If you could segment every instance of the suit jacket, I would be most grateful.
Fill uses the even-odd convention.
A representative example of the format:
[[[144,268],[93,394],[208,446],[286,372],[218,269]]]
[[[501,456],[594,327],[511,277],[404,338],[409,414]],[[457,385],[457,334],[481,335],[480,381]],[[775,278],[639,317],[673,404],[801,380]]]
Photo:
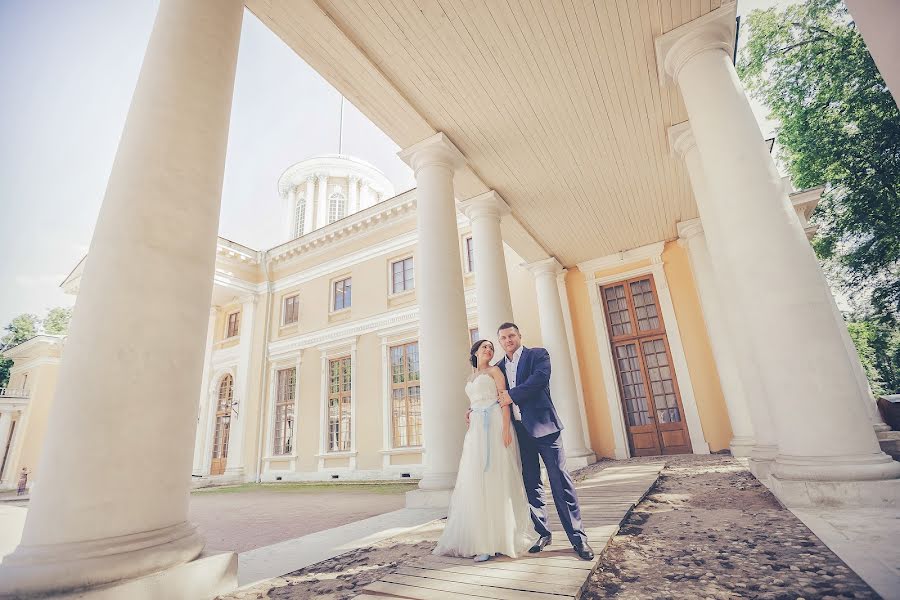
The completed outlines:
[[[549,353],[543,348],[523,348],[516,373],[517,386],[509,391],[510,397],[519,408],[522,417],[521,425],[528,434],[536,438],[562,431],[563,427],[552,401],[549,387],[551,368]],[[506,371],[508,359],[504,357],[498,364],[509,388],[509,383]]]

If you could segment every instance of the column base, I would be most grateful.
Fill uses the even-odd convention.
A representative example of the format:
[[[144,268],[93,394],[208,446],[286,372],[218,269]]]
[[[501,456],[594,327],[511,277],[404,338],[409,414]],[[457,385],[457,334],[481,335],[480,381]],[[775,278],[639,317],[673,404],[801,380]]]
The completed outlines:
[[[878,423],[873,423],[873,428],[876,434],[892,431],[890,426],[885,423],[880,422]]]
[[[775,474],[769,478],[768,486],[775,496],[787,507],[815,507],[830,508],[853,507],[874,507],[895,510],[900,506],[900,480],[832,481],[803,481],[782,479]]]
[[[566,453],[566,470],[570,472],[580,469],[597,462],[596,456],[594,452],[588,449],[576,449],[575,451]]]
[[[171,570],[196,559],[203,549],[204,542],[193,524],[183,522],[174,526],[122,536],[59,544],[35,545],[21,545],[0,564],[0,578],[4,583],[4,596],[20,597],[59,595],[98,587],[125,580],[132,580],[153,573]]]
[[[425,508],[429,509],[440,508],[449,508],[453,489],[433,490],[428,490],[418,489],[410,491],[405,494],[406,508],[411,508],[418,509]]]
[[[845,481],[849,482],[900,479],[900,464],[881,451],[870,453],[846,456],[794,456],[779,454],[773,464],[772,475],[784,481],[821,481],[826,482]]]
[[[730,442],[729,447],[733,457],[740,457],[740,458],[752,456],[752,452],[755,442],[753,438],[748,436],[734,436]]]
[[[755,444],[751,449],[749,461],[749,468],[752,474],[765,485],[768,485],[768,479],[771,473],[773,462],[778,453],[778,447],[774,445]]]
[[[455,487],[457,476],[457,471],[438,473],[430,472],[426,471],[419,483],[419,489],[426,491],[434,491],[451,490]]]

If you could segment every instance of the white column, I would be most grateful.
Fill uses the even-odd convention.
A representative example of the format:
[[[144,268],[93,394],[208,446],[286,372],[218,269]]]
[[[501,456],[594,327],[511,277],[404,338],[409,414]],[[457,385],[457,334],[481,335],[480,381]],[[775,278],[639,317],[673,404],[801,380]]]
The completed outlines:
[[[327,186],[328,176],[325,174],[317,174],[318,190],[318,195],[316,211],[316,228],[320,228],[328,224],[328,209]]]
[[[304,235],[315,229],[314,219],[315,195],[315,177],[311,175],[306,177],[304,216],[304,227],[302,233]]]
[[[679,239],[688,250],[691,267],[701,304],[711,346],[724,396],[733,436],[729,445],[733,456],[748,457],[754,444],[754,432],[746,395],[740,373],[739,366],[732,349],[734,342],[728,331],[710,256],[702,226],[699,219],[678,224]]]
[[[13,595],[42,595],[98,586],[168,569],[198,557],[204,541],[187,519],[193,442],[213,276],[226,146],[243,7],[239,0],[161,0],[95,229],[69,333],[39,466],[40,484],[31,501],[21,543],[0,565],[4,592]]]
[[[677,83],[684,100],[711,197],[718,204],[714,221],[722,236],[717,244],[709,237],[711,253],[720,254],[733,273],[731,281],[742,301],[741,310],[753,334],[752,345],[759,363],[778,439],[779,453],[773,466],[773,479],[788,482],[877,480],[900,477],[900,466],[881,451],[858,396],[859,392],[830,305],[830,290],[787,197],[773,161],[761,141],[759,128],[731,61],[730,46],[734,38],[734,4],[729,4],[656,39],[659,66]],[[812,488],[805,485],[791,485],[798,494]],[[785,494],[794,494],[775,480],[772,484]],[[803,502],[799,495],[786,501]],[[706,221],[702,206],[700,216]]]
[[[234,384],[233,399],[237,404],[231,415],[229,437],[228,452],[226,466],[226,474],[242,477],[245,473],[244,438],[247,425],[247,417],[252,392],[250,370],[252,355],[253,332],[255,325],[255,314],[259,296],[255,294],[241,299],[240,335],[238,347],[238,362]]]
[[[296,228],[297,222],[296,206],[297,200],[297,191],[295,186],[291,185],[286,196],[286,209],[284,212],[286,218],[284,220],[285,239],[289,241],[298,236]]]
[[[559,280],[567,272],[554,257],[525,265],[535,278],[542,341],[551,358],[551,377],[550,386],[554,404],[560,414],[564,426],[562,434],[569,469],[578,468],[596,461],[595,455],[585,444],[586,437],[578,404],[578,394],[571,352],[564,319],[560,293]]]
[[[752,329],[748,323],[742,306],[745,300],[738,291],[737,285],[732,281],[734,270],[725,258],[721,247],[728,242],[723,239],[724,228],[718,223],[720,203],[711,197],[697,148],[688,123],[682,123],[669,128],[669,140],[675,152],[683,157],[692,186],[696,203],[707,226],[703,233],[708,246],[713,249],[710,255],[721,300],[726,331],[733,339],[732,349],[739,373],[752,423],[755,442],[750,453],[750,467],[754,474],[762,480],[766,480],[778,451],[776,431],[772,420],[763,377],[757,356],[752,346]]]
[[[360,183],[360,206],[362,210],[373,205],[371,182],[367,179],[362,179]]]
[[[360,176],[352,174],[348,178],[349,189],[348,192],[348,214],[354,214],[360,210],[359,195],[359,186]]]
[[[463,155],[441,132],[400,152],[398,156],[414,169],[417,186],[418,263],[417,270],[420,316],[419,345],[422,386],[423,433],[426,444],[424,474],[419,486],[421,493],[408,495],[408,505],[447,505],[455,480],[465,432],[464,412],[468,404],[464,391],[464,384],[471,370],[468,360],[469,343],[462,272],[459,250],[453,179],[455,170],[465,163]]]
[[[471,222],[473,237],[478,326],[483,338],[496,341],[497,329],[501,323],[514,321],[501,230],[501,218],[510,212],[509,207],[502,198],[493,191],[489,191],[460,203],[459,210],[469,218]],[[498,357],[501,352],[498,345],[497,350]]]
[[[214,306],[209,309],[209,315],[200,392],[199,399],[199,413],[197,430],[195,436],[193,467],[193,472],[197,474],[208,474],[208,471],[204,471],[207,431],[207,422],[210,408],[209,393],[209,384],[212,349],[214,338],[216,320],[218,312],[218,308]]]

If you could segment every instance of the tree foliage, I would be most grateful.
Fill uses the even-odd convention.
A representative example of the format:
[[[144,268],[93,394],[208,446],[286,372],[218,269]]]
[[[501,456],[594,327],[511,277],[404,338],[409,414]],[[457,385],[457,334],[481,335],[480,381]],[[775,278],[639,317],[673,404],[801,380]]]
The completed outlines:
[[[42,325],[44,333],[55,335],[63,335],[67,332],[69,323],[72,315],[72,308],[57,307],[50,310],[43,320]]]
[[[838,263],[845,274],[844,287],[853,294],[871,295],[871,309],[879,319],[896,321],[900,310],[900,112],[846,8],[840,0],[809,0],[783,8],[751,12],[747,20],[750,35],[739,62],[739,72],[752,95],[771,109],[771,116],[781,123],[777,138],[782,149],[781,156],[797,188],[803,189],[825,184],[826,190],[812,220],[820,226],[815,248],[821,259]]]

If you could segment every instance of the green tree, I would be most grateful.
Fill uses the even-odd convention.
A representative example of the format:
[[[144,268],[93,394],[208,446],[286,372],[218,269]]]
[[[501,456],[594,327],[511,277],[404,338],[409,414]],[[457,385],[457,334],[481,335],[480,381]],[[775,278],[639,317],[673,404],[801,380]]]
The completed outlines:
[[[9,380],[10,374],[9,372],[13,365],[13,360],[4,358],[2,352],[35,336],[39,330],[40,320],[38,316],[33,314],[21,314],[13,319],[4,329],[5,333],[0,340],[0,387],[5,387]]]
[[[44,318],[42,322],[42,326],[44,333],[54,335],[66,335],[72,314],[72,308],[57,307],[50,310]]]
[[[798,189],[823,185],[827,187],[813,219],[820,227],[814,246],[821,259],[835,263],[846,276],[842,284],[848,293],[870,297],[872,314],[882,329],[896,323],[900,312],[900,113],[845,6],[838,0],[809,0],[783,8],[751,12],[748,18],[749,38],[739,61],[739,72],[751,94],[771,109],[771,116],[780,122],[778,140],[782,150],[780,155]]]

